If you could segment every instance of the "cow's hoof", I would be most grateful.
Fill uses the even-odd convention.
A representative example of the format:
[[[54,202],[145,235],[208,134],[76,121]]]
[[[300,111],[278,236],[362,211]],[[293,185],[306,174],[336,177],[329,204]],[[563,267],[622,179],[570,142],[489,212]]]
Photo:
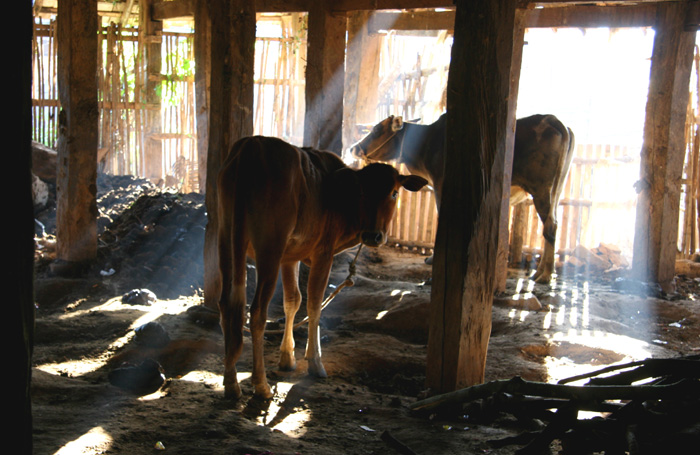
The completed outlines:
[[[255,393],[254,391],[255,396],[266,400],[272,398],[274,395],[271,389],[267,383],[263,383],[265,384],[260,384],[255,386]]]
[[[226,399],[237,400],[242,396],[240,385],[237,383],[232,384],[225,384],[224,389],[224,395]]]
[[[281,371],[294,371],[296,368],[296,361],[293,353],[281,353],[279,364],[278,366]]]
[[[319,378],[326,378],[327,374],[323,365],[320,360],[310,360],[308,370],[309,375]]]
[[[539,284],[548,284],[551,280],[551,275],[543,274],[539,274],[535,273],[531,278],[531,280],[532,280]]]

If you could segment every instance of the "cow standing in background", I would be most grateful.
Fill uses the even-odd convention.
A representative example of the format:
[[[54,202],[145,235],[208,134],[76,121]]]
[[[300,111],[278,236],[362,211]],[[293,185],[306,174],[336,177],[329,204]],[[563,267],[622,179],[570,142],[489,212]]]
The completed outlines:
[[[528,193],[532,196],[536,210],[543,224],[544,250],[536,272],[531,279],[541,283],[549,283],[553,271],[557,225],[556,212],[560,196],[574,153],[574,133],[553,115],[534,115],[516,120],[510,204],[514,205],[525,200]],[[373,127],[370,133],[351,147],[350,152],[354,158],[364,161],[397,161],[406,165],[409,171],[430,180],[435,192],[437,208],[439,208],[444,178],[444,158],[446,114],[443,114],[437,121],[429,125],[405,122],[399,117],[390,116]]]
[[[306,357],[310,374],[320,377],[327,376],[321,360],[319,325],[322,300],[326,289],[334,255],[360,243],[377,247],[386,241],[386,229],[394,214],[398,190],[403,187],[410,191],[418,191],[428,182],[423,177],[402,175],[394,168],[386,164],[373,164],[358,171],[347,167],[338,156],[330,152],[296,147],[276,138],[257,136],[240,139],[234,144],[218,177],[218,247],[222,287],[219,304],[225,344],[224,386],[226,397],[239,398],[242,392],[237,380],[236,363],[242,351],[246,301],[246,255],[256,261],[257,280],[255,294],[250,309],[250,325],[254,363],[252,379],[256,395],[269,399],[272,394],[266,379],[263,355],[263,339],[269,301],[273,294],[280,269],[282,274],[285,323],[279,366],[283,371],[296,368],[293,333],[294,318],[302,300],[298,285],[299,261],[309,265],[307,304],[309,323]]]

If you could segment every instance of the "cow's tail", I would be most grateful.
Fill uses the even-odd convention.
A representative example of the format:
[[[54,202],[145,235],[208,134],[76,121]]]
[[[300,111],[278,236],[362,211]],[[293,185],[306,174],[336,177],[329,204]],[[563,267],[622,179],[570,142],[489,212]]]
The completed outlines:
[[[225,163],[218,182],[218,246],[219,264],[222,286],[219,303],[221,311],[234,311],[229,320],[235,321],[235,326],[242,325],[245,306],[246,262],[246,253],[249,242],[246,225],[246,213],[245,206],[241,203],[242,193],[239,189],[239,180],[234,159]],[[238,151],[234,148],[231,152],[233,156]],[[240,143],[233,147],[242,146]]]

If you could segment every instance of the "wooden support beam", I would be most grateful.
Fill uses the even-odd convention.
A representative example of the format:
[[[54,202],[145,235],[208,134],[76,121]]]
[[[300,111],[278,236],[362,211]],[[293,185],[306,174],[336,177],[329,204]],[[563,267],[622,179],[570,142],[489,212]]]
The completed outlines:
[[[313,4],[308,16],[308,45],[306,75],[306,110],[304,126],[304,145],[332,151],[340,154],[342,149],[342,133],[344,77],[346,15],[332,13],[328,4],[318,2]]]
[[[205,233],[204,256],[204,304],[211,308],[218,308],[218,300],[220,289],[218,266],[218,255],[216,251],[217,210],[216,179],[222,163],[231,147],[236,140],[253,134],[254,74],[254,56],[256,17],[253,4],[246,0],[217,0],[208,2],[208,9],[211,27],[210,45],[210,91],[208,99],[209,113],[209,136],[207,158],[206,197],[205,202],[208,214],[208,222]]]
[[[367,11],[348,12],[348,37],[345,73],[345,88],[343,130],[343,148],[346,148],[357,140],[356,124],[371,123],[376,122],[377,89],[379,82],[379,53],[380,37],[369,33],[368,29],[371,13]]]
[[[34,258],[35,245],[34,238],[35,221],[32,194],[32,154],[31,149],[32,127],[32,41],[33,28],[32,7],[30,2],[24,2],[13,6],[16,45],[8,46],[9,57],[12,67],[7,76],[6,82],[12,91],[7,108],[11,115],[6,116],[5,123],[13,149],[12,164],[12,194],[10,198],[9,211],[12,215],[12,220],[5,231],[9,239],[9,273],[6,278],[11,285],[9,289],[7,318],[11,321],[7,339],[11,356],[17,361],[9,387],[13,390],[22,390],[23,398],[14,397],[9,411],[13,416],[6,431],[11,434],[16,446],[16,452],[33,454],[32,380],[35,325]]]
[[[376,33],[381,30],[406,30],[410,31],[421,30],[452,30],[454,26],[454,10],[430,11],[418,10],[420,11],[400,12],[393,12],[381,11],[375,12],[369,16],[370,20],[368,27],[370,33]]]
[[[457,0],[454,41],[448,83],[445,177],[435,249],[426,381],[431,392],[441,393],[483,382],[487,348],[490,335],[495,272],[506,163],[512,159],[512,148],[507,147],[510,107],[511,70],[516,24],[515,3],[509,0]]]
[[[196,32],[194,37],[195,71],[196,120],[197,130],[198,170],[199,192],[205,194],[207,169],[207,154],[209,142],[209,99],[211,68],[210,62],[211,52],[211,23],[209,9],[209,2],[205,0],[195,0],[194,19]]]
[[[143,90],[145,102],[157,106],[157,109],[147,109],[143,115],[144,122],[142,126],[144,139],[142,152],[145,156],[144,163],[146,162],[145,177],[157,184],[165,175],[162,163],[162,143],[159,138],[162,131],[162,118],[160,106],[162,90],[161,74],[162,64],[162,37],[163,25],[161,21],[153,20],[151,13],[153,0],[140,0],[140,31],[139,35],[140,47],[146,61],[146,75]]]
[[[639,279],[659,283],[665,291],[672,291],[675,273],[681,180],[684,157],[685,139],[684,129],[689,91],[689,79],[696,33],[683,31],[687,2],[679,2],[659,5],[652,60],[641,160],[640,179],[637,183],[638,199],[633,254],[633,270]]]
[[[59,118],[57,190],[57,258],[66,262],[79,264],[95,259],[97,251],[97,215],[96,190],[98,131],[97,75],[97,29],[98,21],[96,5],[93,0],[63,0],[59,9],[57,21],[58,53],[58,81],[59,97],[62,107]]]
[[[515,14],[510,82],[510,86],[508,98],[508,110],[506,132],[506,149],[505,168],[498,239],[498,252],[497,265],[495,273],[495,291],[500,292],[505,291],[506,286],[509,249],[509,226],[510,188],[512,179],[513,155],[515,132],[517,103],[519,88],[519,82],[524,43],[525,17],[524,11],[519,9]]]

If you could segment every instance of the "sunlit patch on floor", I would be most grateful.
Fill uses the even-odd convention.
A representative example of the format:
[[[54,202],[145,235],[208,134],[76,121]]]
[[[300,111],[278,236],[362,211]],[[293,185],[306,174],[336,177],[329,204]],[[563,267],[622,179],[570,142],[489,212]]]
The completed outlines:
[[[111,447],[112,443],[112,437],[101,427],[94,427],[89,431],[76,439],[67,443],[56,452],[55,455],[67,455],[84,454],[93,453],[91,454],[107,453]]]
[[[253,396],[248,402],[242,414],[259,425],[281,432],[291,437],[297,438],[303,436],[306,432],[306,424],[311,418],[311,413],[306,405],[304,397],[305,386],[281,381],[272,385],[274,395],[271,400],[262,400]]]

